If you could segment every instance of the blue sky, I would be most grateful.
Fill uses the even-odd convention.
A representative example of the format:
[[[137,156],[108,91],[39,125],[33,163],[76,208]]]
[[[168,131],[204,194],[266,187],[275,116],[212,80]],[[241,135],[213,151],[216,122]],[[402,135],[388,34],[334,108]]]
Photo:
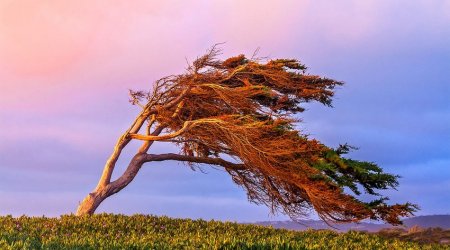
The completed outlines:
[[[44,0],[40,6],[30,1],[0,3],[0,12],[4,14],[0,24],[0,165],[0,214],[52,216],[74,212],[79,201],[94,188],[116,139],[127,127],[138,110],[128,103],[127,89],[149,89],[154,80],[169,74],[182,73],[186,65],[185,58],[192,60],[214,44],[223,41],[223,58],[241,53],[251,56],[254,50],[259,47],[261,56],[297,58],[309,67],[308,72],[344,81],[345,85],[337,90],[333,108],[312,104],[300,116],[304,121],[298,127],[331,147],[346,142],[360,148],[350,155],[357,159],[376,162],[388,172],[401,175],[399,190],[386,192],[394,202],[412,201],[422,208],[417,214],[450,214],[450,81],[448,77],[450,66],[450,1],[347,1],[200,1],[190,4],[178,1],[157,4],[145,1],[129,4],[125,1],[113,7],[103,1],[92,3],[87,1],[59,3]],[[168,162],[146,165],[129,187],[105,201],[97,211],[132,214],[144,213],[182,217],[245,221],[287,219],[283,216],[269,216],[267,208],[249,203],[243,190],[233,184],[228,174],[205,167],[206,174],[192,171],[181,163]],[[119,175],[127,161],[126,157],[120,161],[115,174]]]

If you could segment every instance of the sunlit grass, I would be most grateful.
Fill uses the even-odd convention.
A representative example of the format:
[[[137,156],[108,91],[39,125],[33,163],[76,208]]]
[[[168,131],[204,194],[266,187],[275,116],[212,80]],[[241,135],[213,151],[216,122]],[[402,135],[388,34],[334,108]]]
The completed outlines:
[[[184,219],[173,219],[166,217],[161,217],[142,215],[127,216],[121,215],[101,214],[88,217],[62,216],[61,218],[25,217],[14,218],[10,216],[0,217],[0,249],[420,249],[440,249],[445,247],[437,245],[420,245],[416,243],[385,239],[380,237],[359,232],[350,232],[342,234],[327,230],[314,231],[310,230],[302,232],[271,228],[267,227],[226,222]]]

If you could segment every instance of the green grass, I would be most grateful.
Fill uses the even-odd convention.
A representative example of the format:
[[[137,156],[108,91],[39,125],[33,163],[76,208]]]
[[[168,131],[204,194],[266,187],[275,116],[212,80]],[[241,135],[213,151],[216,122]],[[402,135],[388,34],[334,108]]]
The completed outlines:
[[[371,235],[359,232],[352,232],[341,234],[330,231],[309,231],[300,232],[227,222],[181,219],[173,219],[166,217],[161,217],[142,215],[126,216],[122,215],[101,214],[89,217],[63,216],[59,218],[31,217],[24,217],[14,218],[10,216],[0,217],[0,249],[446,249],[442,245],[420,245],[416,243],[400,241],[393,239],[385,239],[375,235]]]

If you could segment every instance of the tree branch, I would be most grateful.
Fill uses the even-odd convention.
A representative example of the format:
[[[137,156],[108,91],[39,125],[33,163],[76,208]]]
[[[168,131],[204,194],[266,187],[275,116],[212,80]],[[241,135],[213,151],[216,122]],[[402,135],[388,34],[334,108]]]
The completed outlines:
[[[172,100],[162,107],[165,107],[163,108],[168,109],[176,105],[182,101],[182,100],[188,93],[191,89],[192,87],[190,86],[188,87],[182,91],[178,97]]]
[[[113,152],[108,159],[105,165],[100,179],[97,185],[96,190],[98,190],[102,188],[110,183],[112,174],[116,163],[120,156],[123,149],[132,139],[128,137],[129,133],[135,133],[139,131],[145,121],[148,117],[147,110],[142,110],[138,116],[137,116],[132,124],[126,132],[119,137],[114,148]]]
[[[216,118],[210,118],[206,119],[200,119],[192,121],[185,121],[181,129],[172,133],[159,136],[150,135],[134,134],[129,134],[130,138],[135,139],[147,141],[159,141],[171,139],[176,137],[180,135],[193,127],[203,123],[219,123],[224,122],[220,119]]]
[[[150,132],[152,126],[156,120],[156,116],[154,115],[152,115],[152,117],[147,126],[146,131],[147,129],[146,134],[149,135],[154,135],[152,136],[158,135],[161,133],[164,128],[165,127],[161,126],[157,127],[153,133]],[[149,149],[150,147],[153,143],[153,141],[145,141],[141,146],[138,151],[140,153],[146,153]]]
[[[146,106],[135,119],[130,127],[118,140],[114,148],[113,152],[107,161],[105,165],[103,170],[102,175],[97,185],[96,190],[100,189],[110,183],[113,170],[117,161],[121,154],[123,148],[133,139],[128,136],[132,134],[138,133],[142,126],[145,121],[149,116],[157,113],[157,109],[151,109],[151,106]],[[180,95],[162,107],[167,109],[172,107],[180,103],[192,87],[187,87],[189,88],[184,89]],[[149,148],[150,144],[148,145],[144,145],[139,151],[144,151]],[[163,130],[161,129],[158,134]]]
[[[182,155],[171,153],[165,154],[146,154],[142,157],[144,162],[161,161],[169,160],[182,161],[194,163],[200,163],[205,164],[218,165],[223,167],[227,169],[238,170],[243,170],[247,169],[245,164],[239,163],[233,163],[225,160],[221,158],[199,157],[192,156]]]

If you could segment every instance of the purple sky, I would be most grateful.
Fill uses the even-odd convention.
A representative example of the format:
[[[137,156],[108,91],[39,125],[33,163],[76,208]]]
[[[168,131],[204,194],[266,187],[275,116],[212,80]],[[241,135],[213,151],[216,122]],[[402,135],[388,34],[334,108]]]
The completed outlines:
[[[223,42],[224,58],[241,53],[250,55],[260,46],[259,56],[297,58],[309,67],[309,72],[344,81],[346,85],[338,89],[333,109],[317,105],[309,105],[300,128],[331,147],[345,142],[361,148],[350,155],[355,158],[379,163],[386,171],[403,176],[398,191],[389,192],[393,202],[411,201],[421,206],[420,214],[450,214],[450,56],[450,2],[445,0],[425,1],[244,1],[132,1],[117,1],[114,6],[107,1],[14,1],[0,1],[0,214],[52,216],[74,212],[79,201],[94,188],[116,139],[128,126],[138,110],[128,103],[127,89],[149,89],[155,80],[169,74],[183,73],[187,60],[193,60],[213,44]],[[147,164],[128,187],[102,204],[98,211],[121,213],[147,213],[177,217],[248,221],[287,218],[268,216],[268,208],[249,204],[245,194],[225,173],[207,168],[207,174],[191,171],[182,164],[170,163]],[[121,159],[115,177],[123,170],[127,159]]]

